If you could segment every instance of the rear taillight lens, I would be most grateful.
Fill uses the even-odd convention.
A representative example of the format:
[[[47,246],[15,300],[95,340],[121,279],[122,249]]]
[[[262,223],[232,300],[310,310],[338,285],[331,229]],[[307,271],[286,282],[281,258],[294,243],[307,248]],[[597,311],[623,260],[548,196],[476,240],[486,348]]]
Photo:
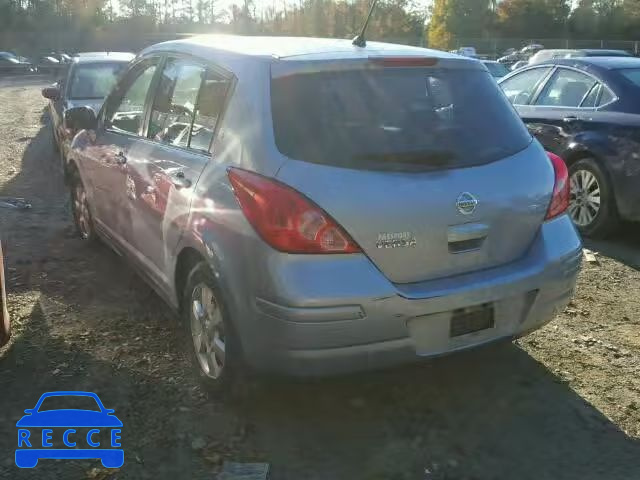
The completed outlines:
[[[230,168],[228,174],[231,184],[245,217],[266,243],[280,251],[290,253],[322,254],[335,253],[353,253],[361,251],[359,247],[343,229],[325,212],[299,192],[279,182],[245,170]]]
[[[368,57],[373,64],[384,67],[429,67],[434,66],[438,63],[438,59],[434,57],[413,57],[408,56],[404,57]]]
[[[546,152],[553,166],[555,174],[555,180],[552,197],[545,220],[550,220],[562,214],[568,209],[570,196],[570,190],[567,166],[563,160],[558,156],[550,152]]]

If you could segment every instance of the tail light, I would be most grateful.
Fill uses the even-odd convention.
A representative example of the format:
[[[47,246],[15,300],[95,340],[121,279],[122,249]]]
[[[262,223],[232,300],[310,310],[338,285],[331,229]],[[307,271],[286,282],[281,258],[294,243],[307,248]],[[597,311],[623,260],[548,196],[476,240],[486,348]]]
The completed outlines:
[[[546,220],[552,219],[562,214],[568,209],[570,196],[570,190],[567,166],[563,160],[558,156],[550,152],[546,152],[553,166],[555,174],[555,181],[551,201],[547,211]]]
[[[240,169],[230,168],[228,175],[236,197],[245,216],[249,222],[265,242],[279,251],[290,253],[322,254],[335,253],[353,253],[361,251],[359,247],[351,238],[329,215],[299,192],[277,181]]]
[[[384,67],[429,67],[434,66],[438,63],[438,59],[434,57],[416,57],[407,56],[403,57],[368,57],[373,64]]]

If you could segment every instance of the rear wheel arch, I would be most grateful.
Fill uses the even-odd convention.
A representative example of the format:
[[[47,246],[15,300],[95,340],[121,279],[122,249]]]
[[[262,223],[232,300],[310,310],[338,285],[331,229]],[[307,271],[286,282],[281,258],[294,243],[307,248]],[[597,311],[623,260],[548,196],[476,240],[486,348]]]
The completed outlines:
[[[581,149],[577,150],[570,150],[566,152],[562,156],[567,166],[570,167],[578,161],[587,158],[591,158],[595,160],[598,164],[602,164],[597,155],[593,154],[590,150],[586,149]]]
[[[192,247],[185,247],[179,252],[176,262],[174,277],[174,283],[179,307],[181,311],[183,307],[183,301],[184,291],[189,274],[196,265],[201,262],[206,261],[206,259],[199,251]]]
[[[176,261],[175,276],[176,287],[179,299],[181,323],[186,335],[187,343],[187,348],[193,351],[193,359],[205,387],[215,393],[244,394],[246,375],[243,345],[234,321],[234,315],[229,308],[228,296],[219,283],[219,278],[210,261],[197,248],[185,247],[180,252]],[[193,349],[194,338],[193,333],[193,310],[190,303],[196,290],[203,287],[209,287],[222,313],[222,317],[225,349],[224,363],[222,376],[212,381],[199,365],[197,349]]]

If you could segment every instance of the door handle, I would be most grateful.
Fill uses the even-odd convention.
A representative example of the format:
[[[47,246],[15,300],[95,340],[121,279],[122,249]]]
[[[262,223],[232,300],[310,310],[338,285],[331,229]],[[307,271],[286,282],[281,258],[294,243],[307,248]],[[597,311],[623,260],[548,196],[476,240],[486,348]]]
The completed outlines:
[[[447,238],[449,243],[462,242],[471,240],[482,239],[488,236],[489,232],[489,225],[481,223],[466,223],[468,224],[457,225],[448,227]]]
[[[173,185],[177,188],[188,188],[193,184],[190,180],[186,178],[183,171],[179,171],[170,175],[171,181]]]
[[[574,122],[579,120],[578,117],[574,116],[567,116],[563,118],[563,122],[568,123]]]
[[[123,152],[120,152],[115,155],[115,163],[119,165],[123,165],[127,163],[127,158],[124,154]]]

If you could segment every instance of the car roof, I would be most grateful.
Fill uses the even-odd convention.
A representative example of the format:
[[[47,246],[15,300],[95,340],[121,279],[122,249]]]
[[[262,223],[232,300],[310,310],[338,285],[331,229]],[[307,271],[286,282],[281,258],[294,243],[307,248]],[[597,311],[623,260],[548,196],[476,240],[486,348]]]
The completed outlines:
[[[77,56],[73,57],[74,63],[98,63],[121,62],[129,62],[135,58],[135,55],[131,53],[119,52],[92,52],[87,54],[82,54],[81,56]]]
[[[536,64],[535,66],[555,64],[553,65],[562,65],[586,68],[591,66],[605,70],[610,70],[628,68],[640,68],[640,58],[632,57],[626,57],[622,56],[618,57],[594,56],[596,57],[581,57],[562,59],[553,59]]]
[[[319,59],[359,58],[374,54],[390,54],[412,56],[427,56],[437,58],[459,59],[463,57],[445,52],[403,45],[368,41],[366,47],[358,47],[353,45],[351,40],[321,38],[295,37],[244,36],[215,34],[194,36],[184,39],[160,43],[143,50],[142,55],[156,51],[163,51],[172,50],[201,55],[212,54],[217,52],[229,55],[253,58],[288,59],[295,57],[301,57]]]
[[[541,56],[543,54],[548,53],[569,52],[573,52],[580,51],[577,49],[566,49],[562,48],[564,49],[544,49],[540,50],[533,55]]]
[[[501,64],[501,63],[495,60],[488,60],[484,59],[480,62],[487,64]]]

